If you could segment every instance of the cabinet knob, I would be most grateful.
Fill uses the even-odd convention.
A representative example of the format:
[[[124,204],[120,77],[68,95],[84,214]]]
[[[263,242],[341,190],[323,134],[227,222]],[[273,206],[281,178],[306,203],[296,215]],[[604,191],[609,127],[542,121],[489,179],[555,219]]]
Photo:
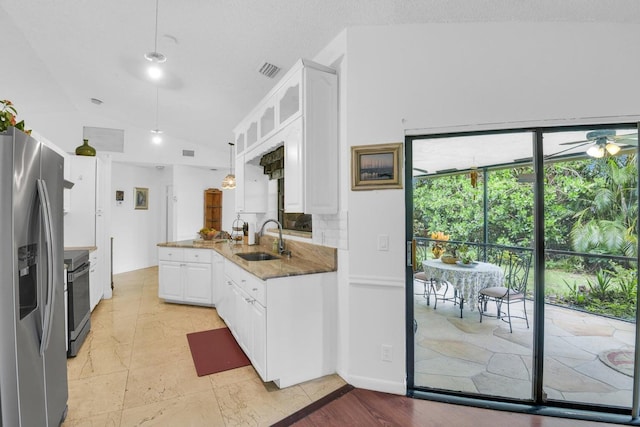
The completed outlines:
[[[256,292],[257,290],[258,292],[258,288],[253,288],[252,291]]]

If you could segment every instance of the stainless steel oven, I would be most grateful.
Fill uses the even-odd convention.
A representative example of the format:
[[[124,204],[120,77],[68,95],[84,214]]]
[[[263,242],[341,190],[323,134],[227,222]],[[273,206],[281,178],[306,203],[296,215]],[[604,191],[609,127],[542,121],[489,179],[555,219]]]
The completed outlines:
[[[89,283],[89,273],[90,269],[89,254],[88,250],[70,250],[65,252],[65,263],[67,267],[68,313],[68,347],[67,356],[72,357],[76,356],[90,329],[90,306]]]

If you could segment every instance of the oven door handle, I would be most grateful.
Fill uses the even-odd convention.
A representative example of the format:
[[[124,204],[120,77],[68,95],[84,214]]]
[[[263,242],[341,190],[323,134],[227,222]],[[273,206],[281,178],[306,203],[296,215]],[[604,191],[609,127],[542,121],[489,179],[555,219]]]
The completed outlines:
[[[90,263],[85,263],[77,269],[71,272],[67,272],[67,283],[72,282],[81,277],[89,273],[90,269]]]
[[[44,233],[46,252],[47,277],[46,288],[46,299],[44,307],[44,313],[42,321],[42,336],[40,344],[40,354],[43,355],[48,347],[50,339],[53,321],[53,309],[55,302],[55,297],[54,266],[56,254],[54,248],[55,248],[54,235],[51,222],[52,218],[51,207],[46,182],[42,179],[37,179],[37,188],[41,210],[41,217],[44,229]]]

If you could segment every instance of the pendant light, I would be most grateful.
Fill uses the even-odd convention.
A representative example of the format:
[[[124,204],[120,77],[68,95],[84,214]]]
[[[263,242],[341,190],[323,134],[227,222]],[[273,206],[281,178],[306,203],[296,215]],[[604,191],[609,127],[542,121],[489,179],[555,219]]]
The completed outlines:
[[[156,144],[160,144],[162,141],[162,131],[159,129],[158,124],[159,99],[159,88],[156,88],[156,110],[155,125],[155,129],[151,130],[152,135],[152,142]]]
[[[157,51],[158,29],[158,6],[159,0],[156,0],[155,28],[154,49],[152,52],[147,52],[144,56],[147,61],[151,62],[151,64],[147,70],[149,77],[154,80],[157,80],[161,78],[163,74],[163,71],[159,64],[165,63],[167,59],[165,55]]]
[[[236,185],[236,179],[234,174],[233,173],[233,161],[232,163],[233,148],[234,144],[230,142],[229,141],[230,151],[230,173],[226,176],[225,177],[222,182],[222,188],[225,189],[235,189]]]

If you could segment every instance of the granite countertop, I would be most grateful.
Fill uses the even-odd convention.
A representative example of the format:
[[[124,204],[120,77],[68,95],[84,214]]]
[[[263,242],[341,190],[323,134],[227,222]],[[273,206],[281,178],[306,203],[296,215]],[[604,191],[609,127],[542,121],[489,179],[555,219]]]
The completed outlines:
[[[262,280],[266,280],[275,278],[336,271],[336,263],[323,262],[323,257],[314,257],[313,251],[303,250],[298,251],[292,249],[292,257],[281,256],[277,260],[254,261],[247,261],[234,255],[240,253],[263,252],[272,253],[271,246],[268,242],[263,245],[248,245],[240,243],[229,245],[226,240],[213,241],[193,240],[186,240],[174,242],[159,243],[157,247],[170,247],[196,249],[207,249],[214,250],[226,258]]]
[[[95,246],[84,246],[80,247],[64,247],[65,252],[66,251],[77,250],[86,250],[90,252],[97,250],[97,247]]]

